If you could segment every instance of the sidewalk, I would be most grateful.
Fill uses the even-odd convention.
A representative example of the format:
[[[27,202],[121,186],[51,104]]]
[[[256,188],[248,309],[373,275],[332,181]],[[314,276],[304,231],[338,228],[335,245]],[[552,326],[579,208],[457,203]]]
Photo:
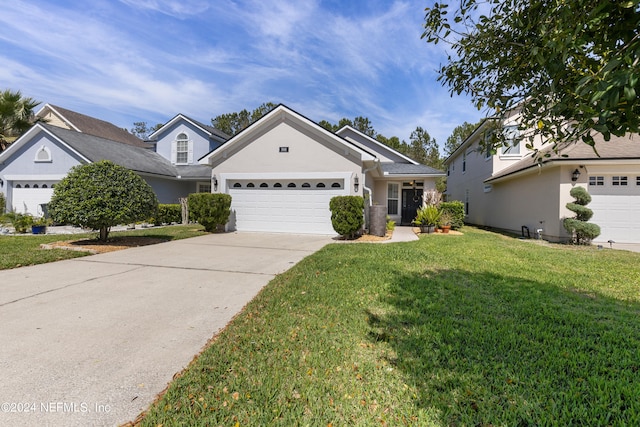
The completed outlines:
[[[393,231],[392,238],[382,243],[390,243],[405,242],[419,240],[418,236],[413,232],[413,226],[396,226]]]

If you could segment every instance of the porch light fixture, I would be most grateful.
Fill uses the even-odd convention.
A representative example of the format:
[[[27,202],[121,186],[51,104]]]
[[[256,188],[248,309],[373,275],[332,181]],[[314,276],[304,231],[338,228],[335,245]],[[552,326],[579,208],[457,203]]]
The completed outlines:
[[[571,180],[574,182],[577,181],[581,173],[580,172],[578,169],[575,169],[572,174]]]
[[[217,179],[215,175],[213,175],[212,179],[213,187],[214,191],[217,191],[218,187],[218,183]]]
[[[357,193],[359,189],[359,177],[356,175],[354,179],[354,191]]]
[[[0,187],[3,187],[4,183],[4,182],[0,177]]]

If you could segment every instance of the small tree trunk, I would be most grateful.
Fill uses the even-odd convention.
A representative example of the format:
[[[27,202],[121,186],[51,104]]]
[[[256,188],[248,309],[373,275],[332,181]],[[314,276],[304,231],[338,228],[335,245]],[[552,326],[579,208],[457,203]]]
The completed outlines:
[[[100,229],[100,231],[99,240],[104,242],[105,240],[106,242],[110,229],[110,227],[102,226]]]

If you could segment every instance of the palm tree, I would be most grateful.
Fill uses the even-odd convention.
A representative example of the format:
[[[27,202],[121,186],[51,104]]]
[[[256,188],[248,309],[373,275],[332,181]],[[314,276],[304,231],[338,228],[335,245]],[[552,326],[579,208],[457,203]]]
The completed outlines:
[[[23,97],[20,91],[13,91],[6,89],[0,93],[0,151],[5,150],[14,140],[31,127],[34,120],[34,109],[41,103],[31,98],[27,98]]]

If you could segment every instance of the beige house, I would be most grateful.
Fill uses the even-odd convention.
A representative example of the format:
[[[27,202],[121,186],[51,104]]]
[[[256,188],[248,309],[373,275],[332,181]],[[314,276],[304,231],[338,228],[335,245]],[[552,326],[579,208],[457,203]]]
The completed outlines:
[[[595,212],[590,222],[600,225],[601,234],[594,242],[640,243],[640,137],[636,135],[621,137],[612,137],[610,141],[604,141],[602,137],[596,139],[597,154],[590,146],[581,142],[572,143],[555,153],[538,139],[533,146],[541,150],[541,155],[548,154],[541,162],[537,162],[532,151],[525,148],[525,141],[492,155],[480,149],[479,143],[495,129],[495,121],[485,120],[445,162],[447,169],[447,196],[449,200],[459,200],[464,202],[467,223],[500,229],[553,241],[566,241],[570,239],[562,224],[563,218],[573,216],[572,212],[566,209],[566,204],[574,200],[569,194],[572,187],[577,185],[585,187],[592,197],[592,202],[587,206]],[[517,123],[507,121],[501,130],[509,137],[518,138]]]
[[[378,204],[386,206],[389,216],[399,222],[410,222],[415,216],[416,210],[422,203],[424,191],[435,188],[435,180],[445,173],[420,164],[352,128],[346,127],[334,133],[283,105],[279,105],[255,123],[200,159],[200,163],[212,167],[212,192],[231,194],[232,198],[232,215],[227,230],[335,234],[330,221],[329,201],[333,196],[352,195],[364,196],[367,206]]]

